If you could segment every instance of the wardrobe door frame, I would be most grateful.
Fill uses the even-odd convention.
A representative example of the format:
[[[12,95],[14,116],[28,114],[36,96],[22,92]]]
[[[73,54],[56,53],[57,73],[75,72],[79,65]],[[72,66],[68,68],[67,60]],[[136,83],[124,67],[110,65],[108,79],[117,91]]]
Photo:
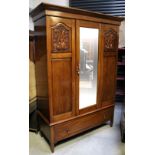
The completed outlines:
[[[100,58],[103,47],[102,42],[103,42],[101,36],[101,24],[93,21],[77,20],[76,21],[76,55],[75,53],[76,58],[75,61],[76,59],[75,65],[76,63],[76,78],[75,82],[76,88],[76,115],[78,115],[90,112],[95,110],[100,107],[101,107],[101,105],[99,101],[99,97],[98,93],[99,89],[99,82],[98,82],[100,79],[100,71],[99,67],[100,69],[101,60]],[[80,56],[80,27],[91,28],[95,28],[99,30],[98,41],[98,59],[97,70],[98,68],[97,75],[97,85],[96,100],[96,104],[80,109],[79,108],[79,90],[80,92],[79,82],[80,78],[79,75],[78,71],[79,73]]]
[[[109,24],[102,24],[103,46],[103,50],[101,59],[101,77],[100,94],[100,102],[102,106],[103,107],[110,106],[114,105],[115,99],[116,86],[117,68],[118,51],[118,47],[119,35],[118,37],[119,32],[119,28],[120,27]],[[105,37],[106,39],[106,34],[108,34],[108,33],[112,34],[113,37],[115,37],[114,46],[112,49],[107,49],[105,45],[106,44]],[[112,75],[111,73],[113,73],[113,77]],[[109,39],[108,37],[107,39]]]
[[[48,66],[48,77],[49,101],[49,106],[51,122],[55,122],[70,118],[74,116],[75,116],[75,19],[72,19],[60,17],[47,16],[46,18],[46,22],[47,28],[46,26],[47,42],[47,60]],[[64,60],[71,59],[71,111],[62,113],[60,114],[54,115],[54,104],[56,104],[54,101],[54,90],[55,92],[53,85],[53,78],[52,64],[52,60],[60,60],[60,62],[62,58]],[[69,50],[64,52],[62,51],[56,52],[52,52],[52,48],[53,49],[51,45],[53,40],[51,35],[52,33],[52,27],[56,26],[56,25],[60,23],[61,23],[71,28],[71,33],[70,37],[71,37]]]

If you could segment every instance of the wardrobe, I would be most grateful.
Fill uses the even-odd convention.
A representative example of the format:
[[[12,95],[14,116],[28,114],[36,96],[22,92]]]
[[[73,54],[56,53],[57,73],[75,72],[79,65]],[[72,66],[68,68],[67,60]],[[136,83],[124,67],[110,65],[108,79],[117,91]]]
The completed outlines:
[[[54,152],[54,145],[60,141],[73,136],[109,121],[111,126],[113,125],[114,104],[115,96],[117,65],[118,36],[119,32],[119,26],[123,18],[115,17],[74,8],[58,6],[45,3],[42,3],[33,10],[32,10],[30,14],[34,21],[35,37],[35,63],[37,98],[37,111],[39,118],[40,130],[41,134],[47,141],[50,145],[51,151]]]

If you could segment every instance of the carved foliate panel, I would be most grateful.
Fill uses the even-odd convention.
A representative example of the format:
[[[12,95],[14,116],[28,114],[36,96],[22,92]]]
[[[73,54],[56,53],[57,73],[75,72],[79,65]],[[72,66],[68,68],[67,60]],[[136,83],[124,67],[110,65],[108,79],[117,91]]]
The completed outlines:
[[[71,28],[62,23],[60,23],[56,24],[56,25],[52,27],[52,52],[67,52],[71,51]]]
[[[118,42],[117,32],[112,29],[111,29],[107,31],[106,31],[104,35],[104,46],[105,44],[104,48],[105,52],[110,51],[108,52],[113,51],[111,52],[116,51],[118,44],[117,46]]]

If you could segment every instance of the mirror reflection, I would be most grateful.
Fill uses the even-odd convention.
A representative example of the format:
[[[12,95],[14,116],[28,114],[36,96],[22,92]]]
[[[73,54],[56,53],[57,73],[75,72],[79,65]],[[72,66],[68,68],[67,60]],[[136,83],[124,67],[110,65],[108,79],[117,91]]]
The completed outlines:
[[[80,90],[79,91],[79,107],[80,109],[83,108],[96,104],[97,86],[97,73],[98,55],[98,33],[99,33],[98,29],[80,27],[80,65],[79,63],[80,71],[80,76],[79,85]]]

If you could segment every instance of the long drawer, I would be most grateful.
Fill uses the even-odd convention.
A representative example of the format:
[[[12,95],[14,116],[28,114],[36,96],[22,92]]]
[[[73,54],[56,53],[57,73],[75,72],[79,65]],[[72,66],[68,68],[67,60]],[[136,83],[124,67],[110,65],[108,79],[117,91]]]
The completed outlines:
[[[97,111],[93,113],[83,116],[67,121],[60,124],[55,125],[54,128],[54,139],[55,143],[59,141],[72,136],[79,133],[87,130],[94,127],[99,125],[111,119],[112,119],[113,115],[113,107],[109,107],[111,108],[104,109],[100,111]]]

